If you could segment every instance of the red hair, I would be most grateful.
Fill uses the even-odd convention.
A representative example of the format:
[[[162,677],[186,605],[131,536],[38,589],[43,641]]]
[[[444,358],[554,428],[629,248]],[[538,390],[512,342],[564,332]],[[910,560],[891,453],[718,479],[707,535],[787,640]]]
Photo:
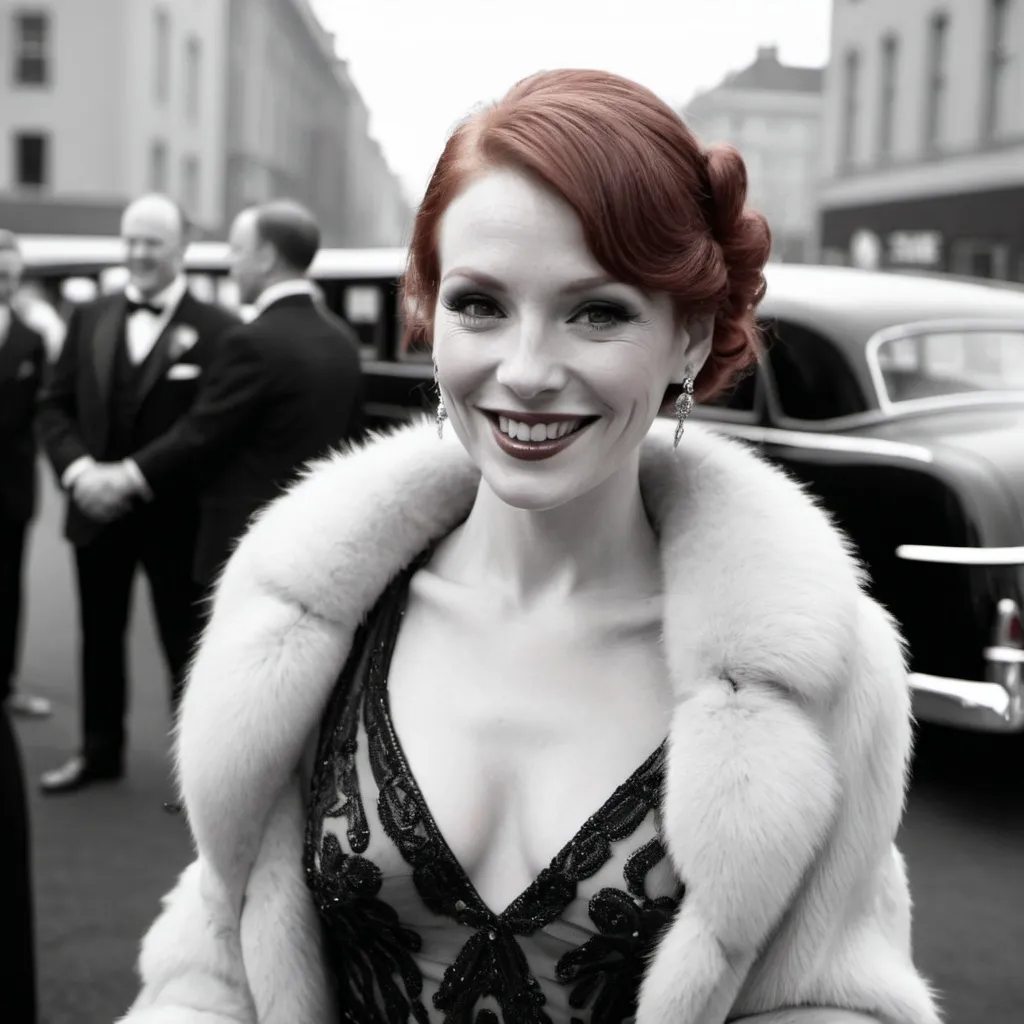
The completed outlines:
[[[464,121],[450,137],[432,175],[415,220],[403,290],[403,306],[407,312],[406,344],[429,346],[440,279],[437,227],[446,209],[472,179],[488,169],[503,167],[525,172],[560,195],[579,216],[588,247],[601,267],[615,279],[647,290],[670,294],[679,317],[714,316],[713,350],[697,379],[697,397],[707,398],[726,387],[737,373],[755,360],[761,347],[753,313],[764,292],[763,268],[770,250],[770,231],[763,215],[746,209],[747,175],[742,158],[732,146],[715,146],[705,150],[676,113],[649,90],[625,78],[599,71],[562,70],[538,73],[516,84],[501,101]]]

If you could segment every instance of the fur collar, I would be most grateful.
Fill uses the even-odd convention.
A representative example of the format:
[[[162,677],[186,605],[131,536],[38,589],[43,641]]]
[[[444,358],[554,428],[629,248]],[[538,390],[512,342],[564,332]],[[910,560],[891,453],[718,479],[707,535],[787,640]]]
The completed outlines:
[[[900,817],[909,737],[909,706],[901,649],[886,614],[863,595],[860,572],[844,540],[812,500],[788,478],[740,445],[692,424],[679,450],[671,448],[671,424],[658,422],[642,448],[641,483],[644,498],[660,537],[665,585],[664,640],[677,702],[670,735],[665,821],[668,846],[688,890],[679,918],[666,935],[645,981],[637,1024],[670,1020],[691,1024],[723,1020],[730,1007],[763,1008],[826,999],[826,1005],[853,1005],[912,1024],[934,1021],[930,997],[909,962],[909,908],[891,843]],[[358,624],[391,578],[469,512],[480,477],[455,437],[439,441],[429,423],[400,430],[313,466],[292,491],[261,514],[226,568],[182,706],[176,748],[179,781],[207,882],[231,920],[239,920],[254,864],[265,851],[268,825],[309,744]],[[882,945],[873,926],[875,901],[890,900]]]

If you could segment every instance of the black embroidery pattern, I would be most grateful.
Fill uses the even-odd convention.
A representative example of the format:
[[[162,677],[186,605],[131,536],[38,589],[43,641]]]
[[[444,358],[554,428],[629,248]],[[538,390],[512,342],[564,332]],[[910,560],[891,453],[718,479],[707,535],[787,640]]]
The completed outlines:
[[[422,977],[413,955],[422,948],[419,934],[403,926],[393,908],[378,897],[383,882],[378,867],[360,855],[369,845],[369,829],[361,797],[355,763],[359,717],[357,711],[361,694],[360,677],[364,674],[367,634],[361,629],[353,641],[353,650],[328,707],[318,748],[318,761],[313,781],[305,844],[305,870],[321,920],[338,990],[341,1019],[356,1024],[404,1024],[411,1018],[420,1024],[429,1024],[429,1015],[421,1000]],[[323,831],[323,821],[329,817],[347,819],[346,836],[353,854],[345,854],[336,836]],[[378,991],[384,1006],[378,1007]]]
[[[326,927],[327,946],[336,966],[338,978],[345,981],[345,991],[339,993],[344,1018],[363,1024],[386,1024],[409,1020],[410,1013],[419,1024],[430,1024],[427,1012],[419,997],[422,989],[422,977],[413,955],[421,949],[421,938],[414,930],[403,927],[395,910],[378,898],[382,882],[380,870],[362,856],[344,854],[335,836],[328,834],[324,837],[319,870],[314,879],[313,890],[319,912]],[[384,1004],[382,1013],[377,1006],[377,988]],[[401,978],[402,988],[395,980]]]
[[[449,917],[476,930],[447,970],[433,1001],[436,1008],[445,1012],[444,1024],[486,1024],[485,1010],[473,1017],[473,1009],[481,998],[493,997],[501,1008],[504,1024],[552,1024],[544,1010],[545,998],[514,936],[529,935],[560,917],[576,897],[578,883],[594,875],[612,856],[612,844],[630,836],[659,803],[664,775],[664,744],[585,823],[545,870],[500,914],[494,914],[484,903],[434,822],[405,757],[391,720],[387,684],[388,667],[405,605],[401,600],[385,613],[383,627],[373,645],[366,682],[364,722],[370,750],[370,762],[379,790],[378,812],[384,830],[413,870],[413,880],[419,894],[432,913]]]
[[[589,902],[589,915],[599,932],[578,948],[565,954],[558,962],[555,974],[562,983],[573,985],[569,1002],[574,1009],[592,1008],[590,1024],[616,1024],[636,1014],[639,989],[645,967],[656,948],[661,933],[672,921],[684,895],[682,885],[676,896],[651,899],[646,895],[645,880],[649,872],[667,856],[660,838],[650,841],[631,855],[623,870],[629,892],[603,887]],[[571,1024],[583,1024],[582,1019],[574,1017]]]
[[[349,844],[356,855],[366,850],[369,837],[354,766],[360,700],[371,770],[379,791],[377,813],[384,831],[411,868],[414,887],[428,909],[473,931],[446,972],[432,1002],[447,1024],[554,1024],[544,1009],[546,1000],[516,937],[530,935],[559,918],[576,898],[578,883],[596,874],[612,855],[612,844],[631,836],[660,801],[665,769],[665,745],[660,746],[579,830],[530,885],[499,915],[486,906],[435,824],[407,762],[391,720],[386,677],[404,609],[409,579],[421,559],[380,600],[365,637],[357,671],[340,681],[325,723],[307,827],[307,874],[325,927],[339,981],[343,1019],[364,1024],[401,1024],[430,1021],[421,1000],[422,978],[414,960],[421,941],[378,896],[382,884],[378,868],[361,856],[344,854],[335,836],[325,835],[316,858],[324,817],[347,817]],[[653,840],[631,856],[623,870],[629,893],[605,887],[590,900],[589,913],[599,933],[560,959],[555,972],[560,982],[571,986],[570,1005],[575,1009],[591,1008],[590,1024],[617,1024],[633,1015],[646,958],[683,897],[648,900],[643,884],[647,874],[666,855],[660,840]],[[476,1008],[487,997],[494,1000],[501,1013]]]

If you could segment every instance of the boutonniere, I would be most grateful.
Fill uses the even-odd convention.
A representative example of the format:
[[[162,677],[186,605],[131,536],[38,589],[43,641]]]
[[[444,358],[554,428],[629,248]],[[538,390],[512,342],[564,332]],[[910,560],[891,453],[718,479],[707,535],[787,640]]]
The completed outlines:
[[[30,360],[24,360],[19,366],[16,375],[16,380],[20,381],[28,379],[35,375],[36,369],[35,364]]]
[[[172,330],[169,349],[169,358],[173,361],[178,359],[192,348],[198,340],[198,332],[192,326],[185,324],[178,324]]]

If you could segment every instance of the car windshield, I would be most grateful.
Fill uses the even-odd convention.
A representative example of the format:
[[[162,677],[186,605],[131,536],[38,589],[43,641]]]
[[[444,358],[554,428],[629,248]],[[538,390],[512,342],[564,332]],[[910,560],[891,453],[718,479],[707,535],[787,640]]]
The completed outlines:
[[[1024,391],[1024,329],[985,330],[979,329],[940,331],[885,340],[877,348],[875,359],[883,397],[894,403],[991,392]]]

